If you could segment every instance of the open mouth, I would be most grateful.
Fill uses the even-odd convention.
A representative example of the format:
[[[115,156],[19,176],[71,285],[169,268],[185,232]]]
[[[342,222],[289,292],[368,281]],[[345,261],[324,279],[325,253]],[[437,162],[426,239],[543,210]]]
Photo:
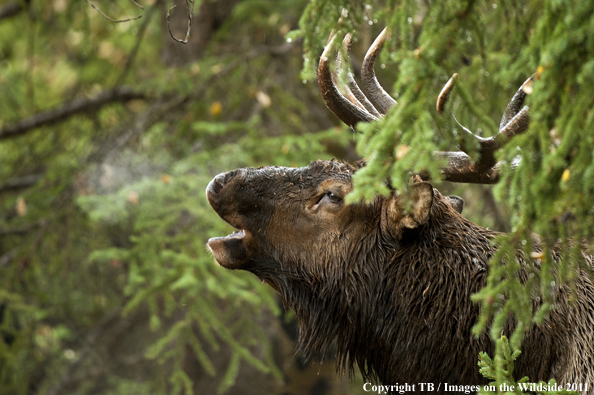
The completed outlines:
[[[241,228],[226,236],[220,237],[215,237],[208,240],[208,246],[217,262],[228,269],[240,269],[248,257],[248,251],[244,243],[246,232]]]
[[[226,236],[221,236],[210,238],[208,241],[208,245],[209,243],[210,245],[211,241],[219,240],[223,241],[226,240],[234,240],[238,241],[244,238],[245,236],[245,232],[243,229],[239,229],[234,231],[230,234]]]

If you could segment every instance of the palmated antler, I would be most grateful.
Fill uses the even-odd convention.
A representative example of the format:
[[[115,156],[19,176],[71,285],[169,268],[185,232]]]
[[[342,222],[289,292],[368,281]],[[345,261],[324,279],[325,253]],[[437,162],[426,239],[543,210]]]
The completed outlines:
[[[337,88],[338,76],[331,71],[328,62],[336,35],[332,35],[320,59],[318,70],[318,84],[326,106],[345,123],[353,128],[360,122],[371,122],[385,115],[397,102],[379,85],[374,72],[374,62],[385,41],[389,38],[388,30],[384,29],[369,49],[363,61],[361,76],[362,83],[367,95],[363,94],[350,71],[347,76],[347,85],[343,87],[344,94]],[[500,165],[495,158],[495,152],[516,135],[525,132],[528,128],[529,123],[528,106],[523,106],[526,96],[531,92],[532,76],[520,87],[507,106],[502,117],[498,133],[490,138],[482,138],[459,124],[463,131],[477,142],[479,158],[475,162],[468,156],[469,150],[462,142],[458,151],[437,151],[433,153],[436,158],[448,160],[448,165],[441,170],[443,178],[448,181],[465,183],[492,184],[498,182]],[[454,74],[443,88],[437,99],[436,109],[439,114],[443,113],[448,98],[458,75]],[[347,34],[343,42],[346,53],[350,52],[352,34]],[[339,51],[336,59],[339,70],[342,59]],[[424,179],[428,179],[428,174],[420,174]]]

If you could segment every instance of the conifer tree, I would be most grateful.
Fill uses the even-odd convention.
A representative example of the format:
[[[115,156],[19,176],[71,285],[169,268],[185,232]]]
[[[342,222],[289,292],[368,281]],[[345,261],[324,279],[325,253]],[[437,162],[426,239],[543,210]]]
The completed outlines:
[[[526,90],[531,122],[527,132],[515,138],[497,155],[502,164],[500,181],[493,191],[509,210],[511,232],[498,238],[499,249],[491,263],[487,286],[472,298],[483,307],[481,321],[474,327],[475,335],[485,330],[489,321],[491,337],[497,341],[509,316],[513,316],[517,326],[510,339],[511,349],[519,349],[522,337],[533,322],[540,323],[555,303],[553,291],[572,280],[580,270],[588,270],[579,250],[591,246],[594,227],[592,222],[594,185],[593,140],[594,100],[588,88],[594,75],[594,41],[591,33],[594,26],[594,7],[590,2],[520,1],[479,2],[474,0],[439,2],[405,1],[371,2],[313,0],[300,19],[300,30],[292,33],[289,38],[304,37],[304,77],[313,78],[317,58],[332,31],[341,37],[350,31],[366,42],[365,31],[388,27],[392,35],[380,57],[381,69],[389,70],[393,80],[391,92],[398,102],[385,117],[371,124],[359,125],[358,152],[369,161],[354,177],[355,189],[349,198],[352,202],[387,193],[387,182],[396,189],[406,187],[410,172],[428,171],[435,186],[440,184],[439,162],[431,154],[437,150],[454,150],[462,143],[468,144],[460,124],[483,137],[493,136],[506,104],[523,81],[533,75],[534,83]],[[449,109],[455,118],[443,119],[435,113],[435,98],[453,72],[460,74]],[[524,282],[518,278],[519,267],[515,262],[518,247],[540,267]],[[543,252],[533,250],[533,233],[541,236]],[[560,266],[553,267],[552,252],[562,254]],[[505,364],[498,363],[496,377],[500,378]],[[498,347],[496,359],[501,362],[504,347]],[[540,301],[537,311],[533,310],[532,297]],[[406,146],[406,156],[399,155],[398,149]],[[473,158],[478,159],[476,146]]]
[[[10,0],[0,5],[0,208],[0,394],[131,393],[171,394],[234,391],[238,381],[260,393],[266,381],[268,391],[304,392],[297,384],[314,381],[327,365],[312,368],[307,379],[281,386],[289,373],[272,356],[280,309],[273,293],[249,275],[218,269],[204,246],[209,237],[228,231],[202,197],[207,182],[217,173],[239,167],[267,165],[304,166],[314,159],[353,158],[353,141],[360,156],[370,161],[356,176],[351,202],[387,192],[386,183],[398,188],[408,183],[410,171],[428,170],[436,187],[455,188],[440,181],[438,164],[431,155],[434,150],[454,150],[463,134],[454,118],[435,114],[436,96],[453,72],[460,75],[446,111],[475,133],[486,137],[495,133],[504,107],[521,83],[534,74],[530,105],[531,128],[500,151],[497,158],[508,164],[494,190],[499,204],[487,207],[490,188],[455,187],[469,199],[464,214],[477,223],[511,230],[499,240],[487,287],[474,297],[485,312],[477,333],[492,319],[491,336],[499,341],[503,322],[513,313],[519,326],[493,358],[488,371],[498,381],[510,360],[502,353],[519,348],[523,333],[553,307],[552,289],[570,281],[581,262],[579,249],[592,243],[594,170],[592,155],[593,98],[588,89],[594,81],[594,6],[591,2],[529,1],[461,1],[231,0],[180,2],[175,10],[164,0],[112,1]],[[331,30],[341,37],[350,32],[355,35],[354,64],[385,25],[392,34],[380,56],[375,73],[399,103],[381,121],[358,126],[355,135],[325,110],[314,80],[317,63]],[[513,258],[519,245],[532,260],[540,260],[541,270],[523,284],[516,279]],[[189,22],[185,7],[194,8],[188,45],[174,42],[167,27],[168,9],[171,33],[183,40]],[[555,271],[548,253],[559,245],[564,258]],[[532,254],[532,232],[541,236],[545,254]],[[543,300],[538,312],[531,311],[530,294]],[[493,217],[480,211],[486,208],[504,213]],[[412,147],[405,155],[394,155],[398,147]]]

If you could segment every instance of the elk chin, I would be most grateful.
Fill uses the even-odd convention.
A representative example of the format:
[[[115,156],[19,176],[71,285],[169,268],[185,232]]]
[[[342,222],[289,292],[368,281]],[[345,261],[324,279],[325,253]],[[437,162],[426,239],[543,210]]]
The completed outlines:
[[[217,237],[209,239],[207,244],[215,259],[220,265],[227,269],[233,270],[238,269],[242,269],[244,264],[247,262],[248,252],[244,244],[245,230],[240,230],[224,237]]]

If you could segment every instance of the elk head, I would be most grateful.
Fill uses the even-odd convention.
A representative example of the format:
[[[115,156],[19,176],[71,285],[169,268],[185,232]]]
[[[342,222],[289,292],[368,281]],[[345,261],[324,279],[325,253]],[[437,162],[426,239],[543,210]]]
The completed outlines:
[[[354,165],[333,161],[316,161],[304,168],[271,167],[238,169],[216,176],[207,186],[207,198],[214,210],[237,231],[225,237],[210,238],[208,245],[218,263],[228,269],[240,269],[252,272],[280,294],[285,308],[294,310],[300,326],[299,335],[300,352],[307,358],[317,358],[336,339],[341,350],[348,349],[354,335],[370,330],[376,299],[372,292],[384,286],[388,264],[394,252],[399,250],[405,233],[428,228],[427,223],[431,216],[444,223],[455,223],[454,217],[462,218],[450,202],[444,198],[427,183],[418,179],[407,193],[399,194],[394,192],[388,197],[377,196],[371,203],[346,204],[344,198],[352,189],[352,175],[362,163]],[[343,328],[348,328],[352,333],[345,336]],[[346,357],[338,360],[343,365],[348,362]],[[385,347],[378,339],[377,349]],[[358,361],[359,366],[365,366],[365,361]]]
[[[346,205],[344,199],[353,187],[351,177],[363,162],[354,165],[333,161],[316,161],[302,168],[269,167],[240,169],[218,175],[207,186],[207,198],[214,210],[227,222],[238,230],[227,236],[209,239],[208,244],[216,259],[221,265],[229,269],[242,269],[251,271],[264,279],[281,273],[294,276],[303,277],[302,269],[321,272],[339,269],[328,265],[337,259],[344,264],[363,252],[361,242],[376,230],[385,235],[386,240],[397,240],[405,228],[413,229],[426,222],[434,199],[434,192],[429,183],[419,180],[412,187],[411,197],[415,202],[410,213],[405,212],[401,194],[393,193],[389,198],[379,197],[369,204],[362,203]]]
[[[377,326],[379,305],[392,312],[389,320],[399,320],[392,313],[402,306],[403,311],[418,305],[427,292],[439,292],[428,286],[439,283],[444,293],[453,292],[452,279],[431,279],[438,273],[427,267],[440,253],[456,255],[448,257],[472,279],[484,271],[492,250],[489,238],[493,233],[468,222],[461,216],[462,202],[460,198],[443,196],[428,183],[423,174],[413,176],[408,190],[377,197],[369,203],[345,204],[345,196],[353,189],[352,176],[365,162],[350,164],[333,161],[314,161],[309,166],[300,168],[270,167],[239,169],[217,175],[206,189],[208,201],[221,218],[237,229],[231,235],[209,239],[208,245],[216,260],[225,268],[246,270],[255,274],[281,294],[285,307],[294,309],[300,324],[300,346],[308,357],[323,352],[335,338],[343,362],[355,360],[364,371],[370,362],[376,371],[394,360],[376,360],[382,356],[369,356],[369,349],[395,348],[398,325],[393,322],[388,331]],[[396,103],[378,84],[373,71],[374,60],[387,36],[385,29],[372,45],[363,62],[362,81],[367,94],[363,94],[352,77],[341,93],[328,63],[333,37],[321,57],[318,70],[318,83],[325,103],[340,119],[353,128],[359,122],[370,122],[384,115]],[[498,135],[483,139],[464,128],[480,145],[480,157],[474,162],[462,146],[458,152],[434,152],[435,157],[448,158],[449,164],[442,171],[444,180],[474,183],[495,183],[498,179],[499,166],[494,159],[494,152],[515,135],[526,130],[528,123],[527,107],[521,108],[526,94],[521,87],[506,108]],[[407,293],[376,293],[377,289],[397,288],[399,279],[415,279],[414,291]],[[468,241],[470,233],[475,238],[471,258],[463,249],[433,252],[434,245],[458,246]],[[437,110],[441,111],[453,84],[454,75],[439,96]],[[477,292],[481,281],[476,281],[455,295]],[[468,311],[476,309],[469,300],[460,301],[457,296],[448,300],[464,303]],[[419,259],[419,243],[423,244],[428,258]],[[344,46],[350,47],[350,34],[344,40]],[[436,318],[448,309],[432,312]],[[461,330],[470,331],[471,322]],[[362,347],[360,341],[363,337],[367,343]],[[426,341],[438,341],[436,336]]]
[[[353,165],[331,161],[316,161],[306,168],[292,168],[272,167],[239,169],[216,176],[207,187],[207,199],[219,215],[238,230],[229,236],[210,239],[208,244],[217,261],[226,268],[273,272],[290,260],[317,262],[322,265],[324,250],[335,252],[343,249],[330,247],[336,244],[351,245],[377,226],[398,240],[403,228],[413,228],[425,222],[429,216],[434,196],[433,188],[417,176],[413,180],[414,211],[407,214],[403,208],[402,197],[395,191],[389,199],[379,197],[369,204],[345,205],[344,198],[353,188],[351,177],[357,169],[364,165],[364,161]],[[374,61],[388,35],[385,28],[367,52],[362,66],[361,77],[367,95],[363,94],[352,75],[348,73],[348,85],[343,87],[343,95],[337,86],[337,77],[330,69],[328,62],[334,36],[321,56],[318,71],[318,83],[325,103],[343,122],[354,128],[358,122],[370,122],[384,115],[396,103],[379,84],[374,73]],[[522,108],[530,78],[518,90],[508,105],[501,120],[499,134],[483,139],[462,126],[464,131],[478,141],[480,148],[478,161],[472,161],[463,145],[458,152],[434,152],[435,157],[449,159],[449,165],[442,169],[443,178],[448,181],[474,183],[496,183],[499,177],[499,167],[494,158],[494,152],[515,135],[527,130],[529,120],[527,107]],[[453,74],[437,99],[437,112],[442,112],[457,74]],[[446,197],[444,200],[460,213],[464,202],[458,197]],[[350,51],[351,34],[344,38],[343,45]],[[312,251],[312,256],[306,257],[306,251]],[[326,247],[312,249],[317,244]],[[338,54],[337,61],[342,62]]]

